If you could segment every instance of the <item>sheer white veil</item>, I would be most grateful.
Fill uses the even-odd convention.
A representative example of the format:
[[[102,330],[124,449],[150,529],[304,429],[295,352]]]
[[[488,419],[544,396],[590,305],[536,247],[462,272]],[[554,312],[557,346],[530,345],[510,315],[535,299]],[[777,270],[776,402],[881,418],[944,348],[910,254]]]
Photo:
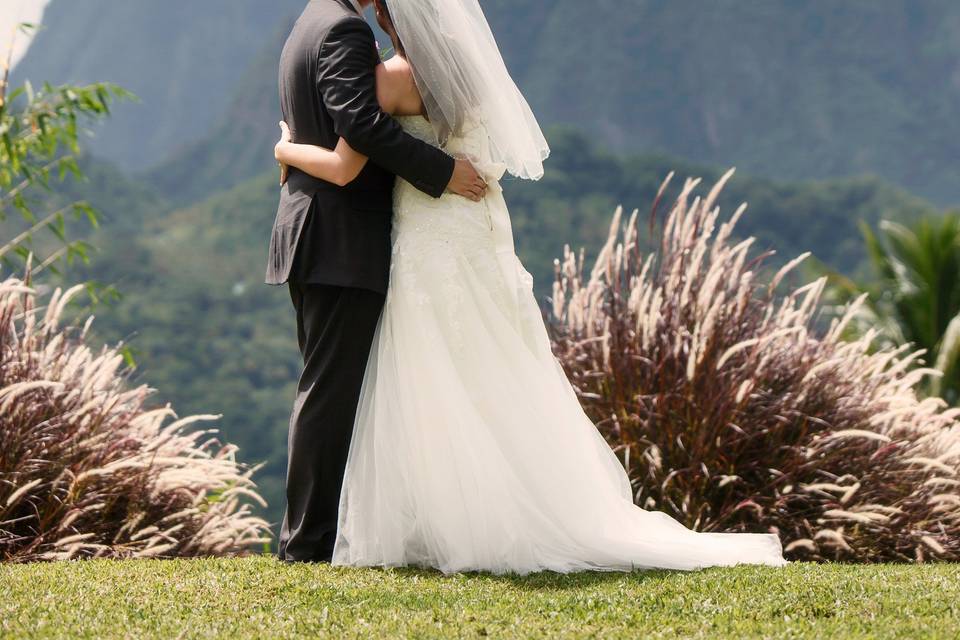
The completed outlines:
[[[471,124],[479,124],[485,127],[494,161],[503,163],[510,174],[526,179],[539,179],[543,174],[543,160],[549,156],[549,147],[528,104],[508,72],[486,18],[477,0],[388,0],[387,6],[424,101],[428,116],[442,143]]]

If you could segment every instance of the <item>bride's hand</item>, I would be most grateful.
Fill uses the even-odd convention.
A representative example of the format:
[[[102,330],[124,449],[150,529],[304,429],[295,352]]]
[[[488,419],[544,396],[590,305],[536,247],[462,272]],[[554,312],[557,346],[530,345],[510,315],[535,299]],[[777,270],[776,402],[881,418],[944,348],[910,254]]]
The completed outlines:
[[[292,139],[289,128],[285,122],[280,121],[279,125],[281,129],[281,138],[275,146],[275,158],[278,162],[280,169],[280,185],[283,186],[287,180],[289,173],[289,166],[282,161],[282,152],[285,145],[290,143]]]

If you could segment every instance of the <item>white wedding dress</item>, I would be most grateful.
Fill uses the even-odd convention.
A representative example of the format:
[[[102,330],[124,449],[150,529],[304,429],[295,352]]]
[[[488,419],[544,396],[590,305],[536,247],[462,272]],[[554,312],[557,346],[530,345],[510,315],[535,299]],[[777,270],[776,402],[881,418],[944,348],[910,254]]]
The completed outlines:
[[[396,186],[392,265],[389,289],[367,367],[341,495],[338,537],[333,554],[333,565],[434,567],[445,573],[476,570],[525,574],[533,571],[624,570],[654,568],[689,569],[741,563],[784,565],[781,543],[775,534],[697,533],[664,514],[635,507],[624,468],[583,411],[552,351],[530,277],[515,255],[508,212],[497,181],[504,168],[491,163],[487,137],[479,126],[451,140],[444,148],[451,154],[469,156],[490,181],[489,195],[479,204],[449,193],[435,200],[399,178]],[[405,130],[437,146],[432,125],[419,115],[399,118]]]

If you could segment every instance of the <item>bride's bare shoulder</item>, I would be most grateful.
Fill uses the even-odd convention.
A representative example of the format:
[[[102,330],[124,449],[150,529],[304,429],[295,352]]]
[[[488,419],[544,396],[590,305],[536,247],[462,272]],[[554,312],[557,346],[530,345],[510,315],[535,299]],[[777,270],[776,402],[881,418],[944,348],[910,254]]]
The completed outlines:
[[[384,66],[399,79],[407,78],[412,80],[412,71],[409,62],[403,57],[399,55],[395,55],[384,62]]]
[[[397,115],[413,115],[421,112],[421,99],[415,83],[411,67],[405,59],[399,56],[395,56],[377,66],[377,78],[378,98],[383,109],[388,112]]]
[[[389,86],[390,90],[398,93],[407,92],[412,88],[416,88],[411,67],[405,59],[399,56],[395,56],[377,66],[377,74],[378,82],[382,82]]]

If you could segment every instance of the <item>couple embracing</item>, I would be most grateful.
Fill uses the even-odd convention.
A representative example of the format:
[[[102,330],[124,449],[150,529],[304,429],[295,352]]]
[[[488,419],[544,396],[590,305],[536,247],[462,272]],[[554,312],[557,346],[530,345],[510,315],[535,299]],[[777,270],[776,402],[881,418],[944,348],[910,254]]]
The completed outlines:
[[[626,471],[584,412],[552,351],[530,277],[515,254],[510,218],[499,182],[505,174],[538,180],[549,150],[534,115],[508,73],[478,0],[312,0],[296,23],[282,53],[279,85],[284,122],[276,153],[281,166],[282,193],[270,244],[266,283],[287,284],[296,313],[298,340],[304,363],[289,427],[285,510],[277,555],[283,561],[330,561],[335,565],[432,567],[447,573],[470,571],[510,572],[700,568],[741,563],[785,565],[775,533],[695,533],[664,513],[635,507]],[[391,37],[396,55],[382,63],[363,10],[374,4],[378,23]]]

